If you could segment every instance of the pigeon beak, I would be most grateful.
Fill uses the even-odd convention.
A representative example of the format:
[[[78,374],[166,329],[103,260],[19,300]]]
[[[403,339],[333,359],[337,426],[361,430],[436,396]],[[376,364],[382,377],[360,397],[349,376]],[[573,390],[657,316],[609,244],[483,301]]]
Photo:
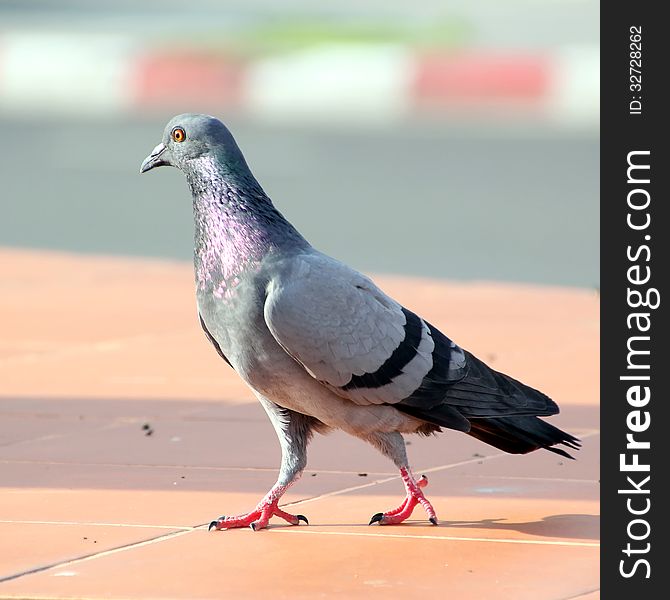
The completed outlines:
[[[164,143],[160,143],[153,149],[151,153],[142,163],[140,169],[140,173],[144,173],[156,167],[162,166],[166,166],[171,164],[164,155],[168,147]]]

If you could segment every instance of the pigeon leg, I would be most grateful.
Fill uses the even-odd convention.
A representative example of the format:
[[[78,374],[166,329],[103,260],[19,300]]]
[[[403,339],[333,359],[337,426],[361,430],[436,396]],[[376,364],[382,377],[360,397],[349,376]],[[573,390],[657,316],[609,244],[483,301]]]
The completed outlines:
[[[417,504],[421,504],[428,515],[429,521],[435,525],[438,523],[435,512],[431,504],[425,497],[421,489],[427,486],[428,481],[424,474],[419,480],[415,480],[408,468],[400,468],[400,473],[406,488],[407,495],[405,500],[398,508],[382,513],[378,513],[373,516],[370,521],[370,525],[377,522],[381,525],[389,525],[401,523],[410,517]]]
[[[209,528],[218,530],[245,527],[249,527],[255,531],[266,528],[271,517],[276,516],[283,519],[292,525],[297,525],[302,521],[308,524],[307,518],[303,515],[294,515],[284,511],[278,507],[279,501],[288,488],[299,479],[306,464],[306,448],[312,433],[314,422],[310,417],[282,408],[263,397],[257,394],[271,421],[277,433],[282,451],[282,461],[278,480],[266,495],[251,512],[231,517],[222,516],[210,523]]]
[[[408,465],[405,443],[401,434],[396,432],[384,433],[378,432],[373,435],[365,436],[367,440],[375,446],[385,455],[392,459],[399,468],[401,477],[406,488],[406,498],[400,506],[387,512],[374,514],[369,523],[371,525],[378,522],[381,526],[401,523],[410,517],[417,504],[421,504],[428,516],[430,522],[437,526],[437,518],[433,508],[420,489],[427,486],[428,480],[424,474],[417,482],[412,474]]]
[[[253,511],[245,514],[230,517],[222,516],[210,523],[209,528],[218,530],[245,527],[249,526],[254,530],[261,529],[267,527],[269,520],[272,516],[277,516],[285,520],[292,525],[298,525],[301,520],[308,524],[307,518],[302,515],[293,515],[282,510],[278,506],[279,500],[289,486],[277,483],[259,503]],[[299,479],[298,474],[291,483]]]
[[[383,513],[384,515],[391,516],[396,515],[402,512],[406,507],[409,502],[413,502],[414,506],[418,503],[412,496],[408,494],[408,495],[398,508]],[[422,474],[421,478],[416,481],[416,485],[420,488],[425,488],[428,484],[428,480],[426,476]]]

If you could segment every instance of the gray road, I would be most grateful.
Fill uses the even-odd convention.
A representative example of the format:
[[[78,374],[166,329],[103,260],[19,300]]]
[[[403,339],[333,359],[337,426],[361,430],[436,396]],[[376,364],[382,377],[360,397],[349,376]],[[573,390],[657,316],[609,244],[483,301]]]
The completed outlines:
[[[538,132],[456,130],[447,126],[406,123],[384,131],[326,130],[273,126],[237,121],[229,123],[259,180],[281,210],[315,246],[363,270],[433,276],[456,279],[485,279],[534,282],[589,287],[598,286],[598,230],[599,162],[598,141],[594,135]],[[1,120],[0,172],[0,245],[52,248],[76,251],[190,259],[192,242],[190,197],[183,177],[174,169],[163,169],[139,176],[139,163],[160,139],[164,121],[141,120],[74,122],[36,122]]]

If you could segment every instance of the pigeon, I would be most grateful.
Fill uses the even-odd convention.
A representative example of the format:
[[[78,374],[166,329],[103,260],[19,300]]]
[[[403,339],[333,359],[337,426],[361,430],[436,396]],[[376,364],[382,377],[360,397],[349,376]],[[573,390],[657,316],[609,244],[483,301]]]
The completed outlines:
[[[372,445],[396,465],[405,488],[405,499],[397,508],[373,515],[369,524],[391,525],[405,522],[419,503],[432,524],[438,525],[436,513],[423,491],[428,482],[426,476],[416,478],[409,465],[404,434],[430,435],[447,429],[463,432],[505,452],[522,455],[542,448],[572,459],[559,445],[578,450],[580,440],[539,418],[559,413],[558,405],[543,393],[493,369],[448,338],[439,329],[383,292],[370,278],[314,248],[276,208],[251,171],[231,132],[220,120],[208,115],[182,114],[170,119],[160,142],[140,166],[141,174],[160,166],[175,166],[185,175],[192,197],[194,217],[194,261],[198,312],[201,328],[222,359],[236,371],[263,406],[278,436],[282,454],[278,480],[250,513],[219,517],[211,522],[210,530],[250,527],[255,531],[265,528],[274,515],[295,526],[308,518],[287,513],[278,506],[285,491],[298,480],[307,464],[307,446],[314,434],[339,429]]]

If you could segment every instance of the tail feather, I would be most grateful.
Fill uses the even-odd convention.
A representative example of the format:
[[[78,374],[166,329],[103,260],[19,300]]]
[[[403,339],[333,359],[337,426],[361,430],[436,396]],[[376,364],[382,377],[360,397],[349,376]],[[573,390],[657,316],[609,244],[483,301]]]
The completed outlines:
[[[530,416],[513,416],[507,417],[476,419],[470,419],[471,427],[469,435],[506,452],[517,454],[525,454],[541,448],[545,449],[570,459],[574,458],[563,449],[552,447],[557,444],[561,444],[578,451],[582,443],[576,437],[536,417]]]
[[[472,354],[459,348],[435,328],[431,328],[436,350],[433,354],[433,368],[424,379],[421,386],[412,395],[392,405],[398,410],[422,420],[427,424],[419,431],[423,433],[438,431],[442,427],[461,431],[509,453],[524,454],[540,449],[545,449],[568,458],[572,458],[565,450],[553,447],[559,443],[576,451],[581,446],[577,438],[538,418],[558,414],[559,408],[553,400],[543,393],[503,373],[494,370]]]

